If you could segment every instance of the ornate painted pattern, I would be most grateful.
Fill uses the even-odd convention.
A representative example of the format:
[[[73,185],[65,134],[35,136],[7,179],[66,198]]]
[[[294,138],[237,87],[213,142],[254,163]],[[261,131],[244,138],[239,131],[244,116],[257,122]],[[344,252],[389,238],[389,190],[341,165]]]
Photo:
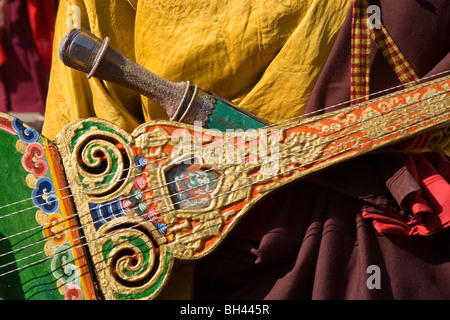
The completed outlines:
[[[62,157],[77,209],[81,220],[104,296],[110,299],[152,299],[160,293],[170,274],[174,259],[197,259],[207,255],[218,246],[228,233],[257,201],[272,191],[302,177],[345,160],[374,150],[450,122],[450,76],[438,80],[358,105],[314,117],[290,126],[280,126],[248,132],[221,132],[165,121],[156,121],[141,125],[130,135],[116,126],[99,119],[87,119],[74,122],[65,128],[56,139]]]
[[[57,144],[61,153],[69,180],[79,216],[101,287],[106,288],[103,292],[107,299],[144,299],[157,295],[166,281],[173,264],[172,255],[166,250],[164,237],[167,227],[160,220],[148,224],[149,219],[155,219],[152,213],[156,207],[150,200],[153,196],[151,192],[143,192],[148,187],[147,158],[134,153],[132,147],[132,137],[114,125],[98,119],[87,119],[69,125],[57,138]]]
[[[71,245],[72,235],[70,231],[73,226],[67,216],[65,204],[59,199],[63,198],[59,184],[55,185],[57,181],[49,150],[49,141],[42,137],[33,129],[24,125],[19,119],[13,118],[11,122],[13,131],[19,136],[16,146],[17,151],[23,154],[21,161],[23,168],[29,173],[26,179],[27,184],[31,189],[30,196],[36,208],[36,220],[42,227],[42,232],[46,240],[44,247],[45,254],[50,258],[51,272],[57,281],[56,285],[60,294],[65,299],[74,299],[78,300],[92,298],[86,295],[84,279],[82,284],[80,264],[80,254]]]

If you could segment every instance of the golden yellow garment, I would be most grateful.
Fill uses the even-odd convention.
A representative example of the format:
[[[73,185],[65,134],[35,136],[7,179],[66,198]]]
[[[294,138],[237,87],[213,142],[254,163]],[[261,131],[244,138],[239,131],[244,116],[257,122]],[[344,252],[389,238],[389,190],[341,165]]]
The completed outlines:
[[[275,122],[302,114],[312,89],[333,45],[350,5],[350,0],[327,1],[321,0],[278,0],[274,1],[252,0],[227,1],[219,0],[120,0],[64,0],[60,2],[55,32],[54,55],[43,134],[52,140],[63,126],[77,119],[93,116],[111,121],[130,132],[140,123],[154,119],[167,119],[165,112],[160,106],[146,98],[119,86],[96,79],[86,79],[86,75],[64,66],[57,57],[57,50],[62,37],[72,28],[82,26],[101,38],[110,37],[111,45],[153,72],[172,81],[191,81],[206,91],[213,91],[230,100],[259,117],[270,122]]]

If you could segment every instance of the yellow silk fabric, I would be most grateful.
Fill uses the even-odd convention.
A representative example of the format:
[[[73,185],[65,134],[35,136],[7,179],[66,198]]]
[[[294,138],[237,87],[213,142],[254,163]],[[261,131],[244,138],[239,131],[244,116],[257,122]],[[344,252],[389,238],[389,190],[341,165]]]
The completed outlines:
[[[350,6],[350,0],[325,1],[321,0],[236,0],[232,1],[216,0],[61,0],[55,30],[54,54],[43,134],[52,140],[65,125],[77,119],[93,116],[112,121],[130,133],[141,122],[156,119],[167,119],[165,112],[158,104],[130,90],[92,78],[87,80],[86,75],[64,66],[57,57],[58,46],[63,36],[73,27],[84,27],[101,38],[110,37],[112,45],[129,57],[153,72],[172,81],[190,81],[206,91],[213,91],[270,123],[302,115],[312,89],[327,58]]]

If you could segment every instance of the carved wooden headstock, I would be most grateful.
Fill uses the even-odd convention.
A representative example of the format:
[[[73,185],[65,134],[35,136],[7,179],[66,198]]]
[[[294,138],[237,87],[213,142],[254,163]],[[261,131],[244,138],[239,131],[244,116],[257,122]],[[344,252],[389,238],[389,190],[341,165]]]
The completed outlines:
[[[450,79],[448,78],[355,106],[314,117],[297,124],[287,124],[243,132],[223,132],[167,121],[159,121],[143,124],[130,135],[113,124],[94,118],[79,120],[64,128],[56,140],[64,165],[76,208],[103,293],[107,299],[148,299],[158,295],[169,277],[175,259],[193,260],[206,256],[221,242],[250,208],[260,199],[271,191],[308,174],[449,122],[449,103]]]

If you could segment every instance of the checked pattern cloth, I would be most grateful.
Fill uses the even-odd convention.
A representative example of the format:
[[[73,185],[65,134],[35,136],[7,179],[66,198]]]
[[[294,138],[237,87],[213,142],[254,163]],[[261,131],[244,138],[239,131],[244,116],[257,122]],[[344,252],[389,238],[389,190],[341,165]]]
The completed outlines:
[[[406,87],[412,86],[420,80],[416,73],[385,28],[380,20],[376,26],[370,24],[368,9],[370,5],[366,0],[352,0],[352,23],[351,46],[351,59],[350,94],[351,104],[356,104],[368,100],[370,92],[370,63],[371,41],[375,41],[380,51],[402,84]]]

